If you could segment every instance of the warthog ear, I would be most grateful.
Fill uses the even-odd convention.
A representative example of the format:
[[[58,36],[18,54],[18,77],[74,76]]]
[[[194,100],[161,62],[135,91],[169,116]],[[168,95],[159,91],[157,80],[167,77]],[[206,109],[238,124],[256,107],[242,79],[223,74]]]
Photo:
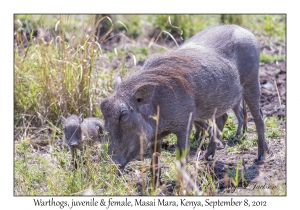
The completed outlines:
[[[81,124],[82,121],[83,123],[84,117],[82,112],[79,116],[79,120]]]
[[[66,124],[66,119],[62,116],[60,116],[60,118],[63,126],[64,125]]]
[[[154,90],[154,86],[152,85],[146,85],[139,87],[134,94],[134,100],[138,103],[143,103],[141,102],[146,103],[146,102],[149,103],[151,101]]]
[[[116,90],[118,86],[122,83],[122,78],[120,74],[114,79],[114,90]]]

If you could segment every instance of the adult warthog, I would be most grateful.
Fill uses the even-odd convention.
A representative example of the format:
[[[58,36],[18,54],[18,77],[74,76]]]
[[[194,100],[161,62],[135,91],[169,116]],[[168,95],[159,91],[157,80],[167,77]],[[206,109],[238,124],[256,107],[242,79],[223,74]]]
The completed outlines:
[[[136,71],[123,80],[117,80],[115,84],[115,91],[110,97],[103,100],[101,104],[101,110],[103,114],[110,141],[109,150],[113,160],[123,168],[131,160],[140,155],[149,143],[160,154],[162,138],[173,132],[178,138],[177,144],[180,154],[189,147],[189,138],[193,122],[202,128],[207,119],[211,119],[214,114],[216,118],[221,117],[230,109],[237,105],[243,98],[246,102],[254,119],[258,136],[258,161],[263,161],[268,150],[264,135],[264,123],[259,103],[260,99],[260,89],[258,76],[259,64],[259,47],[256,39],[252,33],[247,30],[235,25],[211,26],[194,36],[178,49],[160,54],[154,55],[147,60],[140,71]],[[205,156],[214,155],[217,142],[215,138],[211,138]],[[159,106],[159,120],[152,116],[157,115]],[[152,158],[152,162],[157,163],[158,158]],[[155,172],[160,172],[157,168]]]

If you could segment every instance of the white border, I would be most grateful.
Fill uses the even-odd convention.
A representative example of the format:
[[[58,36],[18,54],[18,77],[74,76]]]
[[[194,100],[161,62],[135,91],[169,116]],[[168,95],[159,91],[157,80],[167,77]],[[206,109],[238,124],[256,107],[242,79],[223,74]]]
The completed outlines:
[[[298,199],[299,183],[298,179],[299,167],[296,154],[299,154],[299,142],[296,131],[299,125],[297,118],[299,115],[299,91],[298,86],[300,77],[298,64],[299,58],[299,12],[295,9],[300,7],[294,1],[288,2],[273,0],[257,1],[259,0],[245,1],[238,0],[224,1],[193,1],[189,0],[181,1],[160,1],[156,0],[146,1],[126,1],[122,0],[104,1],[61,1],[55,0],[47,1],[17,0],[19,1],[7,2],[1,5],[1,30],[0,35],[1,39],[1,74],[0,91],[3,98],[0,109],[5,116],[0,119],[1,139],[1,146],[0,159],[1,163],[0,196],[0,204],[2,209],[29,208],[33,208],[33,197],[14,197],[13,194],[13,47],[13,13],[20,13],[118,13],[122,14],[127,13],[146,13],[150,14],[155,13],[216,13],[287,13],[287,113],[287,161],[287,172],[288,176],[287,181],[287,197],[234,197],[235,199],[266,200],[268,205],[266,208],[269,209],[276,207],[298,206]],[[67,200],[71,201],[71,197],[54,197],[58,200]],[[143,197],[146,200],[154,199],[150,197]],[[207,197],[200,200],[208,198],[213,199],[220,198]],[[52,197],[43,197],[45,200]],[[167,210],[173,207],[165,207]]]

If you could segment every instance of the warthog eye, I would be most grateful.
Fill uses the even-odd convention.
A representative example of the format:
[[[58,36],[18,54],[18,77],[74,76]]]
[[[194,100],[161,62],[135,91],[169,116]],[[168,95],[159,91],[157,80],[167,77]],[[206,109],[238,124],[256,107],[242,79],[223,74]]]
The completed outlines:
[[[137,102],[141,102],[142,100],[142,98],[137,98]]]
[[[122,118],[127,115],[127,110],[121,110],[120,113],[119,120],[120,122]]]

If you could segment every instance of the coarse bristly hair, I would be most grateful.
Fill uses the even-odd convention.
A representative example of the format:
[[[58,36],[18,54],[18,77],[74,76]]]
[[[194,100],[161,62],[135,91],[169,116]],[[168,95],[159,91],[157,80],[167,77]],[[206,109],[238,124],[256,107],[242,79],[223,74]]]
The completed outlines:
[[[132,74],[124,80],[121,88],[125,91],[130,91],[134,92],[139,88],[145,85],[164,86],[173,90],[175,86],[181,85],[189,95],[193,89],[192,81],[191,70],[197,68],[195,64],[192,61],[190,57],[179,54],[176,50],[174,51],[154,55],[148,59],[142,68]]]

